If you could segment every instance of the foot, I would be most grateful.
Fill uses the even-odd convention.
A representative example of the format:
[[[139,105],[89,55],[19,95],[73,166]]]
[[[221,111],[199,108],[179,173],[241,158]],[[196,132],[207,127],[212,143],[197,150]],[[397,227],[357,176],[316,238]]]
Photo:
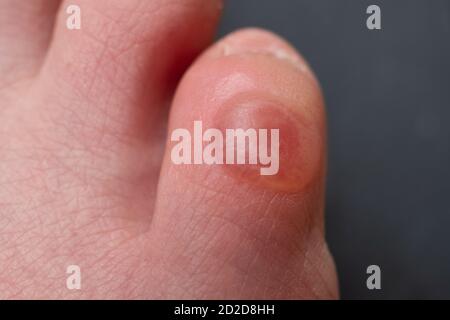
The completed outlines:
[[[282,39],[266,31],[251,29],[236,32],[210,46],[222,4],[215,0],[128,0],[76,0],[82,11],[81,31],[66,29],[68,2],[58,0],[0,1],[0,298],[63,299],[117,298],[232,299],[336,298],[338,294],[334,264],[325,242],[323,223],[325,159],[325,120],[322,96],[314,75],[298,53]],[[280,128],[280,160],[277,175],[262,175],[251,165],[176,165],[171,157],[171,132],[178,128],[192,129],[195,120],[201,120],[204,128]],[[81,273],[81,290],[69,290],[66,285],[68,265],[79,265]]]

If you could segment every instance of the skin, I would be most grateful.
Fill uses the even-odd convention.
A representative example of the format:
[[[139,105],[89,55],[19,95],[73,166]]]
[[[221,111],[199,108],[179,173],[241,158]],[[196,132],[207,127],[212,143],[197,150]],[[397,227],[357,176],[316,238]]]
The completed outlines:
[[[267,31],[252,29],[238,31],[211,44],[223,4],[215,0],[77,0],[82,12],[82,29],[67,30],[65,8],[74,1],[37,0],[31,1],[0,0],[0,299],[162,299],[263,299],[338,298],[338,287],[334,264],[325,242],[323,225],[326,128],[322,95],[316,79],[304,60],[287,42]],[[177,128],[192,128],[193,120],[202,120],[205,128],[243,127],[280,128],[280,170],[277,176],[259,176],[252,166],[174,165],[170,158],[172,143],[168,134]],[[79,265],[82,273],[82,290],[66,289],[66,267],[73,264]]]

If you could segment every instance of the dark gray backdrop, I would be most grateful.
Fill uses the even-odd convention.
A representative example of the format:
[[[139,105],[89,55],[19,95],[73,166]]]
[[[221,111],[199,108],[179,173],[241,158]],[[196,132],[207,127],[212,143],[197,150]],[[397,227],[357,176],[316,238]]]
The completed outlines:
[[[255,26],[265,27],[282,35],[295,45],[311,64],[322,84],[327,104],[329,128],[329,166],[327,200],[327,237],[337,264],[343,298],[450,298],[450,169],[450,16],[450,0],[226,0],[225,12],[220,31],[220,36],[240,27]],[[366,267],[372,264],[380,265],[382,273],[382,291],[369,291],[366,287]],[[380,5],[382,12],[382,31],[369,31],[366,27],[366,8],[372,4]]]

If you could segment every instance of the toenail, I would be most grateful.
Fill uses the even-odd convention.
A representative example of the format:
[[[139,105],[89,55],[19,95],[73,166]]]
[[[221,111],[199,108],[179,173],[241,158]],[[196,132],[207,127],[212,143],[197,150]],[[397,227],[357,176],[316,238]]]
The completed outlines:
[[[267,55],[273,58],[289,63],[297,69],[303,72],[311,74],[312,73],[306,62],[299,56],[295,50],[282,40],[268,32],[258,30],[242,31],[240,35],[231,35],[225,38],[219,45],[220,56],[227,56],[245,54],[260,54]]]

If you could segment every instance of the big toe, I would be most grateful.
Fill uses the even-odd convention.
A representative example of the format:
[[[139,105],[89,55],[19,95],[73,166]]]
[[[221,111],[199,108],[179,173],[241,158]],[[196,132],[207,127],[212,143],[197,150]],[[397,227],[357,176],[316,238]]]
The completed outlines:
[[[322,96],[317,81],[305,62],[290,45],[275,35],[264,31],[252,29],[237,32],[225,38],[206,52],[189,70],[179,86],[170,115],[168,141],[160,179],[153,228],[155,240],[162,244],[159,254],[167,275],[166,295],[174,297],[238,298],[329,298],[337,296],[337,282],[333,262],[325,241],[323,223],[323,207],[325,160],[325,120]]]

